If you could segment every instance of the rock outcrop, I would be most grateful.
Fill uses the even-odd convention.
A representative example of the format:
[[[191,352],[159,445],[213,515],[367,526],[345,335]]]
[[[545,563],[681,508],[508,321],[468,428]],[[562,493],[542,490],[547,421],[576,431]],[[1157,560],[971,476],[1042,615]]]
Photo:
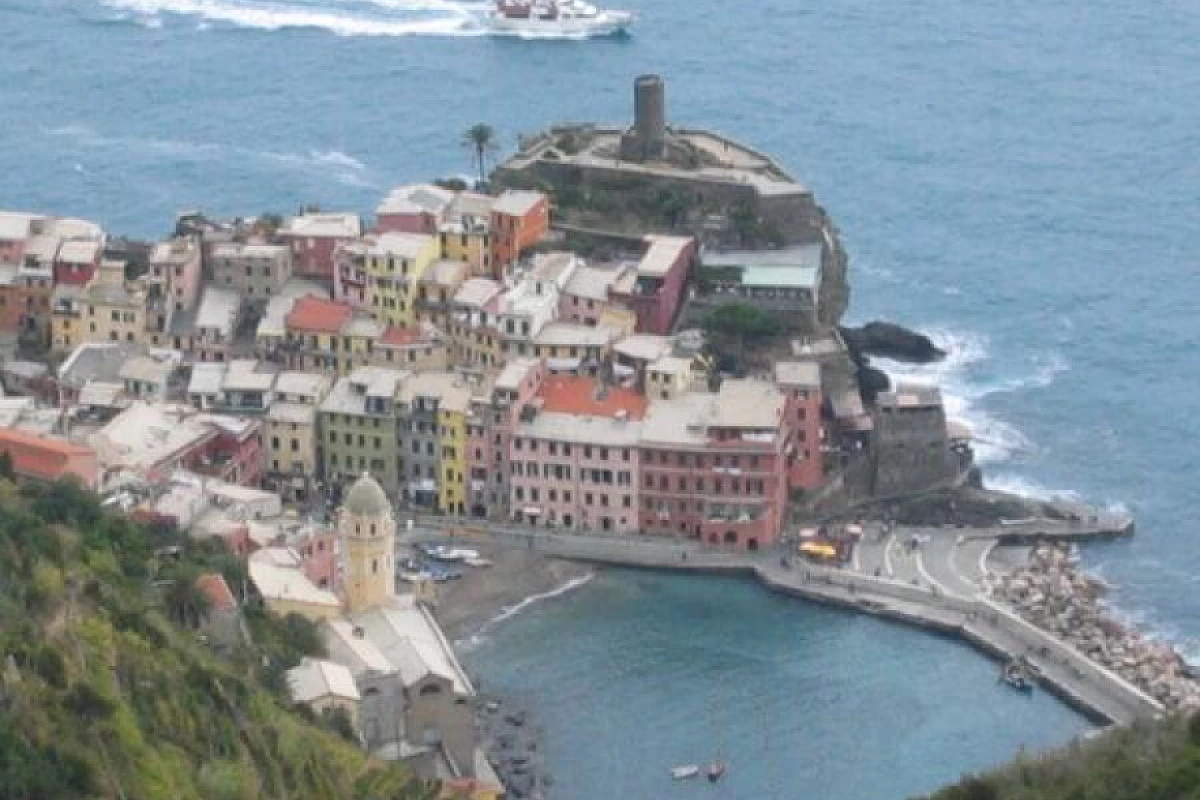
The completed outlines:
[[[858,328],[846,327],[841,329],[844,340],[852,352],[910,363],[923,364],[940,360],[947,354],[935,345],[929,337],[893,323],[874,321]]]

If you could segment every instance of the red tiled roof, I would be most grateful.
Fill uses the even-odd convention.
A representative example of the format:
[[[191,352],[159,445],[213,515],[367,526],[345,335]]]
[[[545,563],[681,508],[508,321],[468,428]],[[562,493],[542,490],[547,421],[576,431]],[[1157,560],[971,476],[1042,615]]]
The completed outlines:
[[[287,329],[315,333],[337,333],[352,314],[352,308],[349,304],[310,296],[304,296],[297,300],[284,320]]]
[[[96,463],[94,451],[90,448],[65,441],[44,437],[14,429],[0,429],[0,452],[7,452],[12,459],[14,472],[19,475],[48,481],[57,479],[67,474],[76,474],[89,486],[94,485],[96,478]],[[92,474],[80,474],[75,470],[82,467]]]
[[[195,584],[198,590],[207,597],[214,611],[230,613],[237,609],[237,603],[224,577],[217,573],[207,573],[197,578]]]
[[[549,378],[543,385],[540,393],[544,411],[579,415],[615,417],[619,411],[626,411],[630,419],[639,420],[644,416],[648,406],[648,399],[632,390],[613,386],[608,387],[604,396],[599,398],[599,382],[592,378],[571,376]]]
[[[400,346],[413,344],[420,341],[424,338],[421,330],[416,327],[400,327],[389,325],[380,338],[379,343],[383,345]]]

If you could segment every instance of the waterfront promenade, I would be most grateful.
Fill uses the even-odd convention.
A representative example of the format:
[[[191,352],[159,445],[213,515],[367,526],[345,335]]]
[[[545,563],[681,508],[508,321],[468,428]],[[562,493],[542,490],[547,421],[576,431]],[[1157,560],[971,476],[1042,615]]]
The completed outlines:
[[[1025,656],[1038,672],[1041,685],[1099,723],[1125,724],[1163,712],[1162,705],[1124,679],[986,597],[983,587],[989,553],[1005,531],[989,529],[995,536],[967,535],[981,531],[899,528],[886,535],[867,535],[851,563],[838,569],[792,560],[785,566],[780,551],[754,553],[709,548],[691,541],[568,534],[524,527],[490,524],[465,528],[447,519],[424,519],[397,537],[400,544],[453,540],[486,546],[525,548],[547,556],[615,566],[753,576],[774,591],[900,621],[961,638],[999,660]],[[904,545],[915,536],[920,543],[915,549]]]

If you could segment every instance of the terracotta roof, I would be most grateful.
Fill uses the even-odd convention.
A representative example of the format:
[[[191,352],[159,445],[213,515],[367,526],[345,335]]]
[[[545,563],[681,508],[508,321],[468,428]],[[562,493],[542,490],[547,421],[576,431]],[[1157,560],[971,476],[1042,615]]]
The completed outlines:
[[[0,429],[0,452],[8,452],[12,458],[14,472],[19,475],[45,480],[55,480],[67,474],[76,474],[89,486],[94,485],[96,477],[96,465],[95,452],[90,448],[65,441],[40,436],[14,429]],[[92,474],[81,474],[74,471],[81,466]],[[77,459],[83,459],[85,463],[71,463]]]
[[[625,411],[630,419],[639,420],[643,417],[648,406],[648,400],[637,392],[619,387],[609,386],[601,398],[599,381],[585,377],[561,376],[546,380],[539,395],[543,401],[542,411],[579,415],[614,417],[621,411]]]
[[[320,333],[337,333],[352,314],[352,308],[349,304],[311,296],[305,296],[298,299],[285,319],[285,325],[288,329]]]
[[[401,346],[413,344],[423,340],[424,336],[420,328],[416,327],[400,327],[389,325],[385,330],[379,341],[380,345]]]
[[[207,573],[197,578],[195,583],[196,587],[209,601],[213,610],[224,613],[230,613],[237,610],[237,603],[224,577],[217,573]]]

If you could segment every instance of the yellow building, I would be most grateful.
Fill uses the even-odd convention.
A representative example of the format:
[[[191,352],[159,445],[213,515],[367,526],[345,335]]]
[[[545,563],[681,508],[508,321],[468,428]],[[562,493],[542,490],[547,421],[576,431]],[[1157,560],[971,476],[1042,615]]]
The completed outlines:
[[[443,225],[439,233],[440,258],[466,264],[471,277],[493,277],[490,249],[491,245],[489,222],[485,221],[457,222]]]
[[[421,234],[389,232],[369,238],[365,253],[367,280],[366,297],[367,307],[377,320],[402,327],[409,327],[416,323],[415,304],[418,283],[426,270],[439,256],[438,238]]]
[[[347,611],[352,614],[382,606],[388,603],[395,594],[395,524],[390,503],[381,486],[365,472],[348,491],[339,516],[339,532],[343,545],[345,571],[343,585]]]
[[[133,342],[142,343],[146,340],[147,302],[148,294],[142,281],[125,281],[124,261],[104,260],[83,290],[73,291],[64,288],[56,290],[51,317],[51,332],[53,350],[66,352],[85,342]]]
[[[419,321],[445,328],[452,315],[454,296],[468,277],[467,266],[458,262],[440,259],[431,264],[417,283],[416,294],[416,314]]]
[[[464,513],[466,505],[467,456],[467,430],[466,421],[470,398],[470,391],[461,387],[452,387],[442,392],[438,413],[440,456],[439,506],[444,513]]]
[[[317,470],[317,410],[315,406],[296,403],[275,402],[269,409],[263,421],[262,436],[265,466],[264,473],[274,487],[287,501],[302,501],[306,499],[310,490],[310,482]]]

